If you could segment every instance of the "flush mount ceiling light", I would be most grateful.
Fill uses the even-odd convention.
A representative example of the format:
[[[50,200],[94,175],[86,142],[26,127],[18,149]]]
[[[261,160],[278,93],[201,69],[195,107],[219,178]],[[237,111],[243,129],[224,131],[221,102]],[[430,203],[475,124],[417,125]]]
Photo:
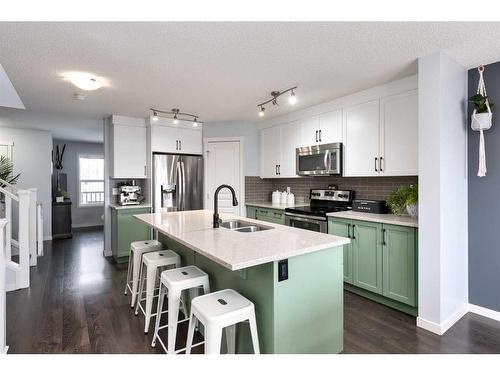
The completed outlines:
[[[257,105],[259,109],[259,116],[262,117],[265,115],[265,105],[270,103],[274,106],[279,106],[277,99],[282,95],[286,93],[290,92],[290,96],[288,100],[289,103],[293,105],[297,103],[297,98],[294,90],[296,90],[298,86],[295,86],[282,91],[272,91],[271,94],[271,99],[268,100]]]
[[[176,125],[181,121],[186,122],[190,122],[194,128],[203,123],[204,122],[199,121],[199,116],[197,115],[182,112],[181,113],[179,109],[175,108],[170,111],[164,111],[152,108],[149,109],[152,111],[152,118],[151,116],[152,121],[158,121],[160,117],[170,119],[172,119],[172,123]]]
[[[92,74],[84,72],[68,72],[63,74],[63,78],[70,81],[72,83],[77,87],[83,90],[89,91],[93,91],[98,89],[106,84],[105,79],[96,76]]]

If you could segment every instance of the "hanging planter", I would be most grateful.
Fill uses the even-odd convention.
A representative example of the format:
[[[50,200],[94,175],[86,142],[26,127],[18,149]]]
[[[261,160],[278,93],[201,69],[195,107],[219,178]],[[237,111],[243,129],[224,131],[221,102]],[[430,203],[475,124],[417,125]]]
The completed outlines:
[[[487,171],[486,164],[485,144],[483,131],[491,128],[492,124],[492,113],[491,109],[494,103],[490,103],[487,94],[483,76],[484,68],[482,65],[478,67],[479,77],[479,81],[476,95],[469,98],[469,102],[471,102],[474,108],[471,118],[471,128],[475,131],[480,131],[479,148],[479,163],[477,176],[484,177]]]

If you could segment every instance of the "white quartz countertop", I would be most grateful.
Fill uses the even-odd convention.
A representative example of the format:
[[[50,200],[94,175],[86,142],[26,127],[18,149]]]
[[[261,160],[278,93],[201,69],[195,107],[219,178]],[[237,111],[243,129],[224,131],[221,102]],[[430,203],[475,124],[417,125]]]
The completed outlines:
[[[418,228],[418,219],[413,217],[405,216],[400,216],[389,214],[380,214],[361,212],[354,211],[350,211],[344,211],[328,213],[327,216],[330,217],[334,217],[338,218],[358,220],[388,224],[404,226],[413,227]]]
[[[212,226],[213,212],[208,210],[197,210],[195,211],[167,212],[133,215],[138,219],[160,232],[219,264],[233,271],[313,252],[325,249],[344,245],[350,242],[348,238],[325,234],[241,217],[231,214],[220,214],[222,220],[237,219],[273,228],[273,229],[247,233],[236,232],[222,227],[214,229]]]
[[[273,209],[280,210],[284,210],[287,208],[291,208],[303,206],[308,206],[309,204],[310,203],[302,202],[296,202],[296,203],[292,205],[282,204],[274,204],[271,202],[246,202],[245,205],[248,206],[256,207]]]
[[[109,204],[109,208],[110,207],[113,209],[119,210],[128,209],[147,208],[151,208],[151,204],[143,203],[144,204],[132,205],[122,205],[115,203],[111,204]]]

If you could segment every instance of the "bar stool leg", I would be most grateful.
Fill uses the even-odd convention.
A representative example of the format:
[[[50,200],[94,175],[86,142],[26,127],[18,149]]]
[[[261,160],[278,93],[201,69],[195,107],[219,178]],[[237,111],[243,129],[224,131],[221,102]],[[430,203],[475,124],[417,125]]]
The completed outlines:
[[[254,315],[254,316],[249,319],[249,322],[251,334],[253,345],[254,350],[254,354],[260,354],[260,351],[258,337],[255,314]]]
[[[225,328],[226,339],[227,349],[228,354],[235,354],[236,336],[236,324],[235,324]]]
[[[137,296],[138,282],[139,274],[139,270],[142,266],[142,257],[140,253],[141,252],[134,252],[133,261],[132,283],[132,290],[131,307],[133,308],[135,305]]]
[[[138,292],[139,298],[135,306],[135,315],[137,316],[141,302],[142,294],[144,290],[144,268],[142,264],[141,264],[139,280],[139,290]]]
[[[154,290],[156,282],[156,271],[157,271],[155,267],[147,267],[146,293],[146,299],[145,320],[145,324],[144,333],[148,333],[150,322],[152,309]]]
[[[179,311],[181,291],[173,290],[169,290],[168,301],[168,346],[167,344],[169,354],[174,354],[175,349],[175,345],[177,330],[177,324]]]
[[[156,340],[158,336],[159,329],[164,300],[166,293],[166,287],[161,283],[160,282],[159,297],[158,296],[157,314],[155,324],[154,334],[153,339],[151,345],[154,348],[156,344]]]
[[[186,354],[190,354],[193,341],[194,331],[198,323],[198,319],[194,316],[192,312],[191,313],[189,323],[187,340],[186,343]]]
[[[208,324],[205,328],[205,354],[220,354],[221,343],[222,335],[222,329],[221,327]]]
[[[130,276],[132,269],[131,269],[132,251],[131,251],[129,255],[128,266],[127,271],[127,275],[125,287],[124,294],[127,295],[128,289],[128,285],[130,280]]]

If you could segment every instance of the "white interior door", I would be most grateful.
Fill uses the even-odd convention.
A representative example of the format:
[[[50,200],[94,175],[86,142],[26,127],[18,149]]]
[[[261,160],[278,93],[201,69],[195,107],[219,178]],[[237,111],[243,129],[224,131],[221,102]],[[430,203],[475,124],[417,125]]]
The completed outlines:
[[[240,141],[208,141],[206,157],[207,195],[207,209],[213,210],[214,202],[214,193],[217,187],[223,184],[227,184],[233,187],[236,193],[239,205],[235,207],[232,204],[232,196],[229,189],[222,189],[219,194],[218,201],[219,213],[233,213],[239,215],[243,198],[241,195],[241,188]]]

